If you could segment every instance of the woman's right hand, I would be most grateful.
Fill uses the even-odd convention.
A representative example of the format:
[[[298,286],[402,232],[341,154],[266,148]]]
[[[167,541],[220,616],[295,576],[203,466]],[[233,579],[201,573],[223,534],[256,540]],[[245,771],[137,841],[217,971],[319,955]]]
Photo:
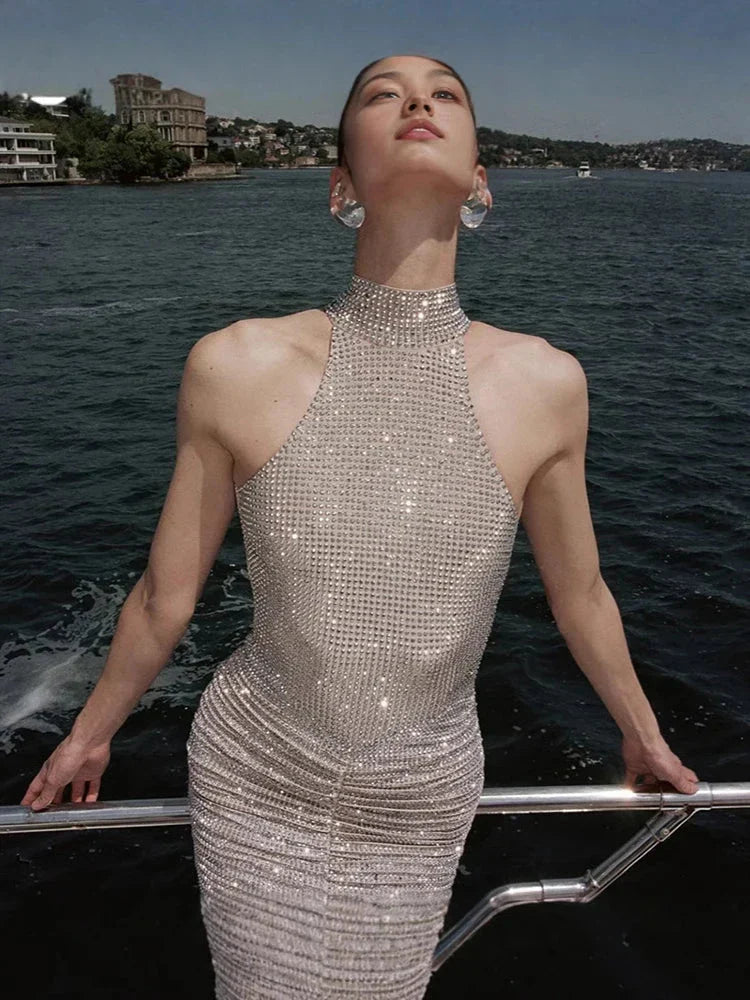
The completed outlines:
[[[622,753],[625,765],[625,786],[636,791],[671,790],[662,788],[662,783],[670,784],[679,794],[694,794],[698,789],[699,779],[695,771],[686,765],[674,754],[662,736],[648,743],[642,742],[637,737],[624,736],[622,740]],[[638,782],[638,778],[643,778],[643,783]]]
[[[68,784],[72,784],[71,793],[71,802],[96,801],[100,788],[102,775],[110,761],[110,743],[106,742],[92,747],[73,742],[70,733],[57,747],[46,761],[30,784],[20,804],[30,806],[35,812],[54,803],[58,804],[62,801],[63,793]]]

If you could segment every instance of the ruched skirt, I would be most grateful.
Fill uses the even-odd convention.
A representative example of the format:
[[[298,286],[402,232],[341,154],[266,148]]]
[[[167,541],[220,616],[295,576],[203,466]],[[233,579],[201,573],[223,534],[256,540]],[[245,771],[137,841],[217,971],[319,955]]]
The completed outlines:
[[[199,702],[187,742],[191,824],[202,915],[214,971],[217,1000],[423,1000],[431,973],[434,950],[442,930],[458,866],[483,788],[484,754],[474,700],[448,706],[439,716],[371,744],[343,750],[299,719],[280,710],[267,690],[246,687],[241,646],[218,666]]]

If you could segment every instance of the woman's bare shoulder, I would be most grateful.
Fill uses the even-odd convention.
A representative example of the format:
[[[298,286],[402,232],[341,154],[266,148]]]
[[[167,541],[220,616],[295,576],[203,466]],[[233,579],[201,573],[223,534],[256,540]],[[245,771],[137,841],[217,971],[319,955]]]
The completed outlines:
[[[329,324],[326,315],[316,308],[274,317],[256,317],[244,318],[202,335],[191,347],[189,359],[193,366],[207,377],[213,374],[223,379],[248,377],[255,373],[261,373],[279,364],[286,364],[315,351],[318,338]]]
[[[585,373],[579,361],[570,351],[555,345],[543,336],[504,329],[487,323],[478,323],[487,344],[490,355],[507,371],[507,365],[511,365],[518,374],[540,391],[568,396],[571,392],[576,393],[586,381]]]

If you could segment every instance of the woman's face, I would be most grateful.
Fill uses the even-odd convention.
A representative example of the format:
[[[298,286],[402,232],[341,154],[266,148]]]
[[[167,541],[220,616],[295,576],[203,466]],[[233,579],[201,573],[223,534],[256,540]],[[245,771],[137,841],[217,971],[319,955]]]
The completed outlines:
[[[415,185],[422,184],[422,190],[454,196],[459,202],[470,193],[476,177],[486,183],[485,167],[476,165],[476,133],[468,98],[459,80],[446,69],[428,58],[419,56],[392,56],[379,61],[366,72],[350,102],[345,119],[345,155],[356,197],[365,204],[377,198],[415,190]],[[400,139],[400,133],[416,118],[426,119],[438,128],[439,136]],[[331,183],[332,188],[341,173],[340,168],[334,168]]]

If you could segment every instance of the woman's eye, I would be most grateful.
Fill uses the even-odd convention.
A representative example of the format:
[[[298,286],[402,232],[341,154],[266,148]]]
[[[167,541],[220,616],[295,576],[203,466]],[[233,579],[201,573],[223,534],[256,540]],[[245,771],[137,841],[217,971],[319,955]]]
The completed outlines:
[[[373,100],[381,96],[392,95],[398,96],[395,92],[391,91],[383,91],[385,92],[380,92],[374,95],[370,100]],[[440,89],[442,90],[435,91],[435,93],[440,94],[446,94],[455,100],[457,99],[455,95],[451,91]]]

